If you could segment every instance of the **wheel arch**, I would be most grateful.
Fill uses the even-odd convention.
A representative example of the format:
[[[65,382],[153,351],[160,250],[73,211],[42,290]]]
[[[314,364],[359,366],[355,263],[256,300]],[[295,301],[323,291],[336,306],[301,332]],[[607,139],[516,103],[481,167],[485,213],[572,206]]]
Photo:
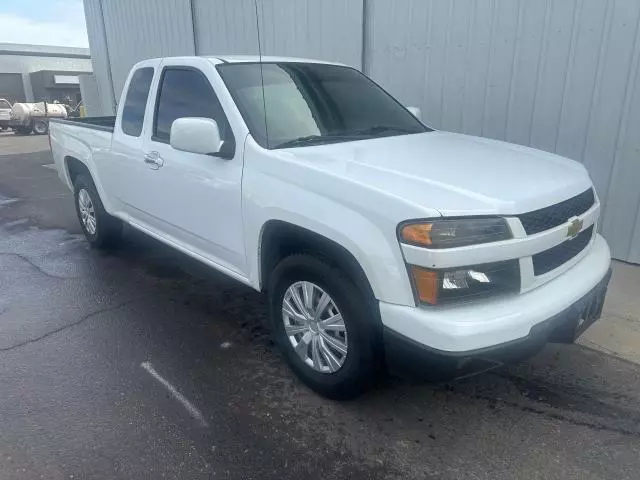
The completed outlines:
[[[64,161],[66,172],[70,181],[73,186],[78,175],[82,174],[86,174],[93,180],[91,173],[88,167],[85,163],[78,159],[72,156],[65,156]]]
[[[260,238],[259,278],[261,290],[268,288],[268,277],[275,266],[283,259],[290,255],[298,253],[306,253],[319,256],[343,270],[370,303],[376,302],[375,294],[364,270],[353,254],[343,246],[324,236],[294,224],[280,220],[270,220],[263,225]]]

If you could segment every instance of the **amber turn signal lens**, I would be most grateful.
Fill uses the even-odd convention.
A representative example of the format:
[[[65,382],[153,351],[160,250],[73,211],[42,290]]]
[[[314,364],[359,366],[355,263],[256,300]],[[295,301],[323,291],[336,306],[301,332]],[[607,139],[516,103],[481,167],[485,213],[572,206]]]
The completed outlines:
[[[427,223],[423,224],[413,224],[404,226],[401,231],[402,240],[413,244],[427,246],[432,245],[431,232],[433,225],[434,224]]]
[[[428,270],[415,266],[411,266],[411,271],[414,282],[414,285],[420,301],[428,304],[436,305],[438,300],[439,280],[437,272]]]

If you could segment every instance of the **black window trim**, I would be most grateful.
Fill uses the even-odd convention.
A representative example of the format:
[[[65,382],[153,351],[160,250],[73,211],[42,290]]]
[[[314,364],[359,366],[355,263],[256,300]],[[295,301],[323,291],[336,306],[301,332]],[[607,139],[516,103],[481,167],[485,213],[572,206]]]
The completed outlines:
[[[397,104],[404,109],[425,129],[423,133],[434,132],[435,130],[427,125],[420,119],[416,117],[394,96],[369,76],[360,70],[352,66],[333,63],[296,61],[281,61],[273,60],[271,61],[228,62],[217,64],[215,67],[222,79],[222,80],[233,99],[247,127],[251,131],[249,124],[234,92],[229,86],[225,80],[224,76],[220,73],[220,69],[228,68],[234,65],[253,65],[260,64],[264,65],[295,64],[307,64],[328,65],[350,69],[355,71],[361,75],[367,80],[376,86]],[[269,146],[263,145],[251,134],[255,141],[267,150],[275,150],[277,146]]]
[[[124,135],[126,135],[132,138],[139,138],[143,135],[144,131],[144,123],[146,115],[146,111],[148,104],[151,91],[153,84],[153,79],[155,75],[156,71],[155,66],[141,66],[134,71],[131,75],[129,82],[127,86],[127,93],[125,96],[121,117],[119,120],[120,129]],[[123,126],[124,116],[124,111],[127,106],[127,97],[131,88],[131,84],[134,79],[134,76],[139,72],[146,69],[150,69],[152,72],[151,80],[149,84],[149,88],[147,92],[147,96],[142,117],[142,122],[140,132],[138,135],[133,135],[125,131]]]
[[[222,144],[219,152],[214,154],[209,155],[226,159],[233,159],[235,155],[235,145],[236,147],[235,137],[223,105],[220,99],[208,78],[203,71],[198,68],[184,65],[165,65],[162,69],[157,87],[151,130],[151,140],[155,142],[166,144],[170,144],[170,142],[156,136],[157,114],[165,74],[168,70],[189,71],[195,72],[203,78],[217,100],[221,109],[226,131],[229,132],[229,138],[225,139]]]

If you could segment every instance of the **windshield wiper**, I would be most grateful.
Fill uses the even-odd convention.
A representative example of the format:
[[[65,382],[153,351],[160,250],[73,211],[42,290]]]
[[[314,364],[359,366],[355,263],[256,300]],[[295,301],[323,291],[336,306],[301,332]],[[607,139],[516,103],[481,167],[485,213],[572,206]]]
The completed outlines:
[[[408,134],[413,133],[417,133],[415,130],[402,127],[383,125],[377,125],[368,128],[350,132],[347,134],[351,136],[364,135],[375,135],[383,133],[404,133]]]
[[[272,147],[276,149],[281,148],[310,145],[317,144],[327,142],[339,141],[352,138],[352,135],[309,135],[289,140]]]
[[[281,148],[310,145],[322,143],[338,142],[345,140],[363,139],[380,134],[389,132],[394,133],[407,133],[405,134],[418,133],[413,130],[401,127],[378,125],[360,130],[350,131],[339,134],[317,135],[317,134],[305,136],[286,141],[275,146],[276,149]]]

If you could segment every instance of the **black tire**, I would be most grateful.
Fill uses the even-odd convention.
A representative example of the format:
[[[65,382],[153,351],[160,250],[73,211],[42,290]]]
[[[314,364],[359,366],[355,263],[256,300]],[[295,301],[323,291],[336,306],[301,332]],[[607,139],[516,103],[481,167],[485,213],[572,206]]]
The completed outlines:
[[[342,271],[318,257],[305,254],[298,254],[287,257],[276,266],[270,277],[268,292],[271,322],[274,339],[288,364],[301,381],[320,395],[336,400],[345,400],[353,398],[364,392],[373,384],[380,360],[376,354],[379,323],[364,295]],[[285,331],[282,310],[285,293],[290,286],[299,281],[308,281],[318,286],[330,296],[343,318],[347,334],[347,353],[341,368],[333,373],[322,373],[305,363],[296,352]]]
[[[95,186],[91,178],[84,174],[79,174],[74,181],[74,195],[76,210],[81,227],[86,238],[92,247],[99,248],[107,248],[116,244],[121,237],[122,229],[122,224],[119,220],[109,215],[105,210]],[[80,192],[84,192],[88,195],[93,209],[95,221],[95,229],[89,228],[83,220],[79,198],[83,194]]]
[[[44,135],[48,133],[49,126],[47,121],[42,120],[34,120],[32,129],[35,135]]]
[[[21,135],[29,135],[31,132],[31,127],[16,127],[14,131],[14,134]]]

